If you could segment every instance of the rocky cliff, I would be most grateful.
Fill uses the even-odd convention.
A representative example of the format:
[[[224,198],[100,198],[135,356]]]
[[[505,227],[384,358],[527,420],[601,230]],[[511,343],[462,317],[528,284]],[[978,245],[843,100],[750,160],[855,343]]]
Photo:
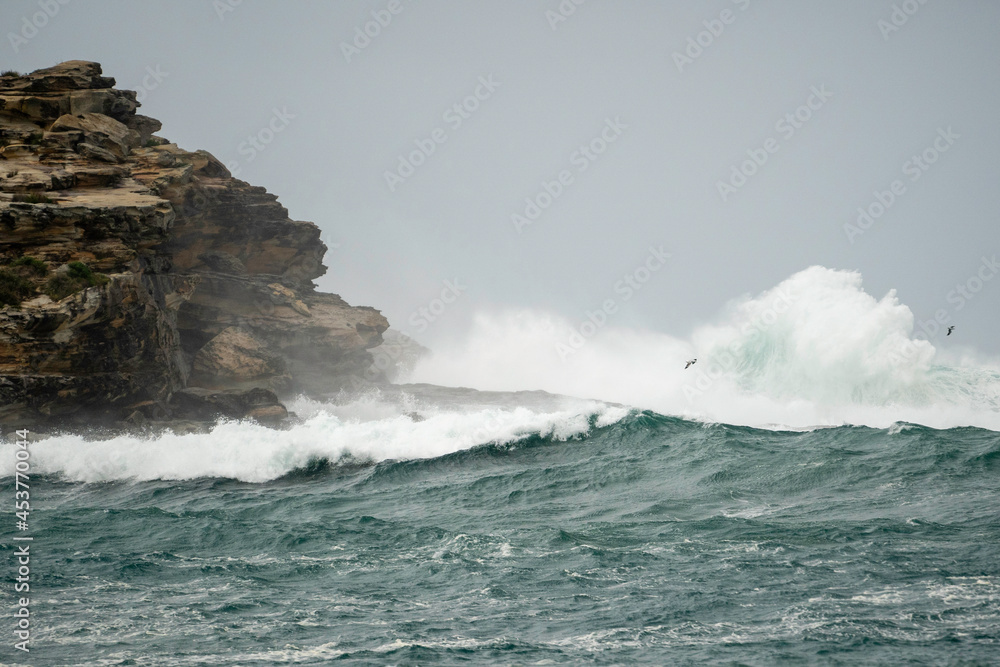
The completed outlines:
[[[134,91],[116,90],[96,62],[71,61],[26,75],[0,75],[0,422],[11,425],[142,422],[185,417],[210,418],[215,415],[278,420],[285,412],[274,396],[328,393],[362,375],[373,363],[368,349],[379,345],[388,323],[376,309],[350,306],[337,295],[317,292],[312,280],[325,273],[320,229],[312,223],[292,220],[273,194],[232,177],[223,164],[205,151],[189,152],[155,135],[162,124],[138,113]]]

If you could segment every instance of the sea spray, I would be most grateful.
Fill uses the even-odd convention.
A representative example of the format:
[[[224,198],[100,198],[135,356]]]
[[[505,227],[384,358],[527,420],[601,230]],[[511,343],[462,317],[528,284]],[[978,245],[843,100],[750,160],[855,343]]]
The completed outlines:
[[[914,315],[891,290],[879,300],[864,291],[860,273],[814,267],[799,272],[762,294],[734,300],[713,323],[696,328],[687,339],[609,325],[596,332],[572,356],[561,360],[556,346],[574,333],[573,324],[565,318],[535,310],[479,312],[464,343],[422,360],[413,373],[413,381],[501,390],[539,389],[581,397],[618,402],[663,413],[727,423],[798,426],[856,424],[884,427],[901,420],[944,428],[965,425],[1000,428],[1000,372],[980,360],[969,358],[960,366],[944,364],[932,343],[914,330]],[[700,359],[691,369],[684,369],[686,359]]]
[[[247,482],[264,482],[310,466],[318,461],[368,463],[390,460],[409,460],[438,457],[486,444],[510,445],[533,436],[561,441],[585,435],[594,427],[604,427],[625,417],[630,410],[591,401],[563,400],[560,409],[527,405],[512,407],[455,404],[451,406],[430,405],[407,394],[385,399],[376,391],[339,403],[326,403],[299,398],[292,406],[308,416],[299,423],[281,432],[252,422],[221,421],[207,433],[178,434],[167,432],[142,438],[127,434],[101,439],[82,434],[59,435],[41,439],[32,445],[33,467],[38,474],[58,475],[69,481],[96,482],[119,480],[183,480],[210,477],[235,479]],[[13,474],[14,456],[0,456],[0,477]]]

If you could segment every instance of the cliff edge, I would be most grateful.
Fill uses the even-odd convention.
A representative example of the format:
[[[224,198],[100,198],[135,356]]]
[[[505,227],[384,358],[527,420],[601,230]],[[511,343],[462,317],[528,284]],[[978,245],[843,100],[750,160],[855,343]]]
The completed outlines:
[[[184,418],[249,417],[275,422],[286,414],[277,397],[329,393],[360,378],[373,362],[368,350],[380,344],[388,323],[376,309],[350,306],[337,295],[317,292],[312,281],[326,272],[320,230],[314,223],[291,220],[274,195],[233,177],[221,162],[205,151],[187,151],[155,135],[161,122],[137,113],[136,93],[117,89],[96,62],[72,61],[25,75],[0,75],[0,423],[12,426],[137,423]]]

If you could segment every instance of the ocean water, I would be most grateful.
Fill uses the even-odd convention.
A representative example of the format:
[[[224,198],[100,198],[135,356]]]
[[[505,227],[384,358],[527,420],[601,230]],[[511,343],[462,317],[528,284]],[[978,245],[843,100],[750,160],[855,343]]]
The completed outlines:
[[[572,400],[539,393],[486,393],[417,385],[349,400],[297,403],[301,423],[281,432],[246,423],[220,423],[211,434],[95,440],[69,434],[32,443],[32,638],[30,660],[4,646],[5,665],[318,665],[341,660],[359,664],[996,664],[1000,648],[1000,432],[972,427],[940,430],[903,422],[884,428],[853,426],[782,430],[692,421],[595,401]],[[13,498],[12,457],[5,450],[0,493]],[[11,520],[4,522],[3,561],[12,572]]]
[[[0,536],[4,616],[3,665],[371,665],[1000,664],[1000,375],[997,364],[933,335],[917,336],[912,313],[890,293],[878,300],[864,293],[858,275],[813,267],[756,297],[737,300],[687,341],[608,325],[578,341],[579,325],[533,311],[483,314],[466,341],[415,369],[416,382],[363,394],[292,402],[297,421],[281,431],[241,422],[220,422],[207,434],[133,436],[67,433],[31,442],[31,530],[17,534],[13,513],[15,449],[7,432],[0,447],[0,497],[7,498]],[[31,535],[31,654],[15,650],[15,535]]]

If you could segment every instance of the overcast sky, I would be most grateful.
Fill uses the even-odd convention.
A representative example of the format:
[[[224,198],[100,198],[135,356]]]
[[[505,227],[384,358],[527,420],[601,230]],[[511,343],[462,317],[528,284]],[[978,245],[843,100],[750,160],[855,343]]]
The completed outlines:
[[[1000,353],[1000,280],[986,280],[958,311],[948,293],[966,284],[1000,248],[996,216],[1000,206],[1000,39],[1000,4],[986,0],[957,2],[716,0],[709,2],[506,0],[476,1],[2,0],[0,68],[28,71],[72,59],[97,60],[120,87],[140,90],[144,113],[164,122],[160,134],[187,149],[207,149],[246,180],[276,193],[293,218],[317,222],[330,249],[320,288],[381,309],[393,324],[432,346],[461,335],[475,311],[530,306],[580,321],[656,251],[672,255],[614,316],[617,324],[685,336],[739,295],[760,293],[810,265],[861,271],[866,290],[879,299],[892,287],[921,320],[944,308],[967,342],[990,354]],[[446,289],[445,281],[456,282],[461,295],[432,323],[418,314]],[[880,215],[858,225],[859,207]]]

